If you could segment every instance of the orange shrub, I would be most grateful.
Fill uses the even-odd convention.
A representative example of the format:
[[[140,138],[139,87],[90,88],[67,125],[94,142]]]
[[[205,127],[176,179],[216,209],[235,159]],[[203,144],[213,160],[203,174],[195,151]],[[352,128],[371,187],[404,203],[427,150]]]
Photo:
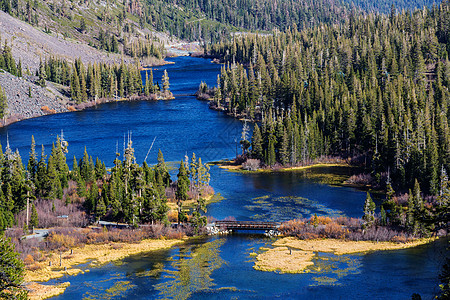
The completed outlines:
[[[304,232],[296,236],[300,239],[310,240],[308,239],[315,239],[319,238],[319,235],[315,233],[308,232]]]
[[[72,112],[77,111],[73,106],[68,106],[67,109]]]
[[[56,113],[56,110],[52,109],[51,109],[47,106],[42,106],[41,109],[43,112],[48,113]]]
[[[33,255],[28,254],[23,260],[25,264],[25,265],[29,266],[28,265],[34,264],[34,262],[35,262],[33,257],[31,256]]]
[[[317,220],[318,224],[326,225],[327,224],[331,223],[333,220],[329,217],[321,216],[317,216]],[[314,217],[311,218],[314,219]]]
[[[74,246],[75,246],[75,238],[71,236],[60,234],[51,233],[48,237],[47,240],[50,244],[55,244],[53,245],[57,248],[65,247],[63,248],[70,248]]]
[[[172,230],[167,233],[167,237],[170,239],[181,239],[185,236],[184,232],[178,231],[172,231]]]
[[[28,265],[26,268],[31,271],[34,271],[42,269],[42,266],[39,264],[35,263],[31,265]]]
[[[398,236],[399,235],[395,236],[391,239],[392,242],[401,243],[406,243],[408,239],[404,236],[402,235]]]
[[[279,230],[285,234],[290,235],[302,230],[305,226],[305,222],[301,220],[295,219],[283,223],[280,227]]]
[[[178,222],[178,212],[176,210],[172,210],[168,212],[168,218],[169,222]]]
[[[325,225],[325,227],[324,231],[326,235],[326,237],[333,238],[345,238],[345,235],[346,231],[339,225],[333,222]]]

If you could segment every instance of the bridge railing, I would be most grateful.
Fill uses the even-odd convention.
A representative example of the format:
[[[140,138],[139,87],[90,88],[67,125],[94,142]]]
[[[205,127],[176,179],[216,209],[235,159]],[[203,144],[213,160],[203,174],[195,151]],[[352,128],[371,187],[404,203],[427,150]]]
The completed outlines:
[[[215,226],[228,229],[251,229],[258,230],[274,229],[278,228],[281,224],[280,222],[274,222],[254,221],[215,221]]]

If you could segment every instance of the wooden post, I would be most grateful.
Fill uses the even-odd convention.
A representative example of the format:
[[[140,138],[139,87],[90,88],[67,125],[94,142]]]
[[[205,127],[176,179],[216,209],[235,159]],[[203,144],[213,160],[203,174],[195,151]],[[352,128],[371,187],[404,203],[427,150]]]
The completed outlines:
[[[62,253],[60,250],[60,266],[62,266]]]

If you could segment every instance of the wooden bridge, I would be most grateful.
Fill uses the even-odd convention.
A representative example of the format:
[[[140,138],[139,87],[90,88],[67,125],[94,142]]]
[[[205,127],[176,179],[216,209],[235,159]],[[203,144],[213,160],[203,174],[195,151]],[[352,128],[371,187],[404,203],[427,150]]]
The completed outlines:
[[[251,221],[216,221],[214,226],[218,228],[222,231],[227,230],[231,231],[238,230],[257,230],[268,231],[270,230],[277,231],[279,227],[282,224],[279,222],[271,222]]]

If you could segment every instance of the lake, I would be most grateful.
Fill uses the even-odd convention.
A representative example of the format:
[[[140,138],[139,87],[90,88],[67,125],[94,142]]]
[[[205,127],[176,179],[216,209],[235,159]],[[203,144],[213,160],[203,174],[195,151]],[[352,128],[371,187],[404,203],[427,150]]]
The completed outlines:
[[[340,256],[318,252],[314,259],[320,270],[315,269],[303,274],[282,274],[253,270],[254,256],[262,246],[268,247],[274,240],[263,236],[238,234],[196,239],[166,251],[152,252],[130,257],[120,262],[108,264],[77,276],[61,278],[48,283],[71,282],[65,293],[54,299],[156,299],[160,298],[191,299],[358,299],[366,297],[373,299],[410,299],[413,293],[420,293],[423,299],[430,299],[438,292],[438,277],[448,239],[411,249]],[[27,162],[32,134],[35,138],[38,154],[42,143],[49,155],[52,143],[62,131],[69,144],[68,162],[71,167],[73,156],[81,158],[85,147],[91,156],[100,158],[108,166],[112,166],[116,151],[123,152],[124,135],[131,134],[138,164],[143,162],[154,139],[155,141],[146,161],[156,163],[157,150],[161,149],[167,162],[176,167],[186,155],[191,156],[193,152],[205,162],[231,158],[236,155],[243,124],[239,121],[208,108],[208,103],[196,100],[193,96],[201,81],[214,85],[221,66],[200,58],[180,57],[168,59],[176,63],[155,68],[154,73],[155,82],[160,80],[164,69],[168,70],[172,92],[177,99],[166,101],[108,103],[79,112],[51,115],[19,122],[0,129],[0,141],[4,146],[8,135],[10,146],[20,151],[23,161]],[[353,188],[328,185],[316,179],[313,173],[334,171],[326,168],[309,172],[256,173],[250,174],[232,172],[211,166],[211,187],[225,199],[209,205],[207,215],[219,219],[233,217],[239,220],[258,220],[281,221],[314,215],[361,217],[366,193]]]

